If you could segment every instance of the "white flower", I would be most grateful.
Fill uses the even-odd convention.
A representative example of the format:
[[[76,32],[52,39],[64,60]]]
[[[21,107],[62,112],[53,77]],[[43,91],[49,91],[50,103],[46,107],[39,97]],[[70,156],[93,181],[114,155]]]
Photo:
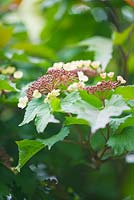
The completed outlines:
[[[71,65],[74,65],[76,69],[79,68],[83,67],[83,60],[78,60],[80,61],[73,61],[72,60]]]
[[[107,72],[102,72],[104,73],[100,73],[100,77],[103,79],[105,79],[107,74],[105,73]]]
[[[63,62],[56,62],[58,63],[54,63],[52,67],[52,69],[58,70],[62,69],[62,68],[64,64]]]
[[[21,71],[16,71],[15,73],[14,71],[13,77],[16,79],[21,79],[23,76],[23,72]]]
[[[97,85],[101,85],[102,82],[97,82]]]
[[[45,103],[49,102],[50,99],[54,97],[56,97],[60,95],[60,90],[58,89],[53,89],[50,93],[49,92],[47,96],[44,100],[44,104]]]
[[[69,85],[67,89],[67,90],[71,92],[72,91],[77,91],[78,89],[78,83],[74,83],[70,85]]]
[[[94,69],[95,69],[99,68],[100,64],[100,62],[98,61],[93,61],[91,64]]]
[[[75,83],[77,82],[74,83],[68,86],[67,90],[71,92],[72,91],[78,91],[76,90],[81,89],[86,85],[82,82]]]
[[[117,76],[117,82],[118,80],[121,84],[125,84],[126,83],[126,79],[125,81],[122,76]]]
[[[90,67],[91,63],[91,60],[87,60],[85,61],[84,62],[84,66],[86,67]]]
[[[84,74],[82,71],[78,71],[80,72],[77,72],[79,80],[79,81],[83,82],[87,82],[88,81],[88,77],[85,75]]]
[[[77,66],[74,62],[74,60],[71,64],[70,62],[63,65],[63,68],[65,71],[69,71],[77,69]]]
[[[28,102],[28,97],[26,96],[22,97],[20,97],[19,100],[18,107],[22,109],[25,108]]]
[[[38,90],[34,90],[33,95],[31,95],[35,98],[40,98],[42,95]]]
[[[110,78],[113,78],[114,76],[114,72],[110,72],[106,75]]]

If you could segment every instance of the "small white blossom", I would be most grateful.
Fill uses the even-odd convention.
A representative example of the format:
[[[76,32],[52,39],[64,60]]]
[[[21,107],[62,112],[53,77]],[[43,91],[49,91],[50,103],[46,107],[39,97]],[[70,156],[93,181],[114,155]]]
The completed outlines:
[[[117,76],[117,82],[118,80],[121,84],[125,84],[126,83],[126,79],[125,81],[122,76]]]
[[[15,73],[14,71],[13,77],[16,79],[21,79],[23,76],[23,72],[21,71],[16,71]]]
[[[90,67],[91,63],[91,60],[86,60],[88,61],[84,61],[84,66],[86,67]]]
[[[76,82],[68,86],[67,90],[71,92],[74,91],[78,91],[76,90],[81,89],[86,85],[82,82],[77,82],[79,83]]]
[[[97,85],[101,85],[102,82],[97,82]]]
[[[64,64],[63,62],[56,62],[58,63],[54,63],[52,67],[52,69],[58,70],[62,69],[62,68]]]
[[[110,72],[106,75],[110,78],[113,78],[114,76],[114,72]]]
[[[19,100],[18,107],[22,109],[25,108],[28,102],[28,97],[26,96],[22,97],[20,97]]]
[[[40,98],[42,95],[38,90],[34,90],[33,95],[31,95],[35,98]]]
[[[77,69],[77,65],[73,63],[69,63],[71,62],[67,63],[63,65],[63,69],[66,71],[69,71]]]
[[[104,73],[100,73],[100,77],[103,79],[105,79],[107,74],[106,73],[105,71]]]
[[[88,77],[85,75],[84,74],[82,71],[78,71],[80,72],[77,72],[79,80],[79,81],[83,82],[87,82],[88,81]]]
[[[56,97],[60,95],[60,90],[58,89],[53,89],[50,93],[49,92],[47,96],[44,100],[44,104],[45,103],[49,102],[50,99],[54,97]]]
[[[93,61],[91,64],[94,69],[95,69],[99,68],[100,64],[100,62],[98,61]]]

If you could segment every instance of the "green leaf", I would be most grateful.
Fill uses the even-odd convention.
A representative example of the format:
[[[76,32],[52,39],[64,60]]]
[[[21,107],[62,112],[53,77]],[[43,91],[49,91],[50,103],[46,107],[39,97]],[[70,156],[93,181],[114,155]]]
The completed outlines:
[[[4,90],[13,91],[19,91],[16,89],[16,85],[9,80],[8,80],[6,76],[2,75],[0,75],[0,90]]]
[[[52,122],[55,123],[59,123],[59,120],[55,119],[54,115],[52,115],[49,107],[46,103],[45,106],[43,103],[40,107],[40,108],[37,113],[35,121],[35,123],[37,131],[38,132],[40,133],[44,131],[44,130],[48,124],[48,123]]]
[[[52,110],[52,112],[60,112],[61,111],[60,104],[60,99],[56,97],[52,98],[52,100],[50,101],[50,105]]]
[[[77,124],[81,124],[88,125],[88,122],[87,121],[83,119],[79,119],[75,117],[66,117],[65,125],[66,123],[66,125]]]
[[[38,56],[40,57],[52,59],[52,58],[55,59],[56,57],[52,49],[43,45],[33,44],[32,44],[28,42],[20,42],[12,46],[13,49],[25,50],[24,51],[28,54],[32,56]]]
[[[88,46],[88,50],[90,51],[94,51],[95,55],[95,60],[99,60],[100,61],[102,65],[102,69],[105,70],[107,65],[112,57],[112,53],[113,49],[112,44],[112,40],[104,37],[98,36],[94,36],[94,37],[87,39],[81,42],[80,41],[80,45],[84,46]]]
[[[133,28],[133,25],[130,25],[129,27],[122,32],[121,33],[119,32],[114,32],[113,35],[113,43],[116,45],[121,45],[128,39],[129,35]]]
[[[112,131],[115,131],[119,128],[121,124],[125,123],[125,121],[128,121],[126,120],[132,117],[132,115],[130,115],[120,118],[112,118],[110,123],[110,127],[114,130]]]
[[[118,94],[122,95],[124,99],[129,100],[134,99],[134,85],[130,85],[126,86],[121,86],[117,88],[116,89],[114,93],[117,94]]]
[[[83,119],[87,121],[91,127],[92,134],[100,128],[104,128],[108,122],[109,123],[111,121],[111,117],[114,116],[119,116],[125,110],[129,110],[129,108],[122,97],[123,96],[117,95],[113,95],[110,100],[105,100],[105,106],[104,108],[100,110],[94,107],[86,102],[82,100],[78,100],[71,102],[66,100],[69,99],[69,94],[68,97],[62,100],[61,106],[63,111],[70,113],[76,114],[78,119]]]
[[[68,137],[69,131],[68,127],[63,127],[59,133],[55,135],[50,138],[44,140],[42,139],[37,140],[41,142],[45,145],[48,146],[49,151],[53,145],[58,142],[63,140],[67,135]]]
[[[120,124],[119,129],[118,127],[118,132],[121,132],[124,128],[129,127],[134,125],[134,115],[132,114],[133,115],[129,115],[131,116],[127,118],[124,123]]]
[[[29,102],[27,107],[26,110],[24,117],[24,119],[20,125],[18,126],[21,126],[27,124],[33,120],[35,117],[35,123],[37,131],[38,132],[40,133],[43,132],[46,127],[50,122],[56,123],[60,122],[51,114],[51,111],[48,104],[46,104],[41,101],[37,99],[34,99]]]
[[[123,133],[117,134],[113,134],[115,135],[111,136],[107,143],[109,147],[110,146],[113,150],[116,155],[118,155],[116,154],[120,155],[127,151],[129,152],[134,151],[134,127],[128,127],[130,128],[126,128],[121,132]]]
[[[122,97],[123,96],[117,95],[113,95],[110,100],[105,100],[105,105],[104,109],[103,109],[97,114],[95,124],[93,128],[94,131],[98,129],[99,128],[104,128],[108,122],[109,123],[111,121],[111,117],[113,116],[117,116],[121,115],[124,110],[129,110],[129,108]]]
[[[44,144],[43,144],[40,142],[36,140],[29,140],[25,139],[25,140],[18,141],[16,142],[18,146],[19,150],[19,162],[16,168],[17,171],[21,171],[19,170],[25,165],[28,160],[32,157],[43,148],[45,147]]]
[[[99,108],[101,108],[103,105],[101,100],[94,95],[92,94],[90,94],[83,90],[80,90],[79,92],[80,96],[82,99],[83,100],[87,102],[93,106]]]
[[[134,99],[133,99],[131,100],[130,100],[127,102],[129,106],[133,109],[134,109]]]
[[[10,39],[11,39],[12,35],[13,28],[8,26],[3,26],[5,25],[0,24],[0,38],[2,38],[0,41],[0,47],[2,47],[6,46]]]
[[[92,136],[90,141],[91,145],[91,147],[95,150],[101,150],[105,145],[105,139],[99,131],[98,133],[97,133],[93,135]]]
[[[28,160],[32,158],[35,154],[45,147],[48,146],[49,151],[53,145],[59,141],[62,141],[67,135],[68,137],[69,131],[70,130],[66,127],[63,127],[58,134],[55,135],[47,139],[30,140],[25,139],[25,140],[18,141],[16,142],[18,146],[19,152],[19,161],[17,167],[15,169],[19,172],[21,168],[25,165]]]

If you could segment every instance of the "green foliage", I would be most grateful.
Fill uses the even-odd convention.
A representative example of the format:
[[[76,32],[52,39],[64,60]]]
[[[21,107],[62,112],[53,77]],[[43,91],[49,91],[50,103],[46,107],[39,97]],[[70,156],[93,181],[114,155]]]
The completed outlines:
[[[110,100],[107,100],[106,99],[104,108],[100,110],[83,101],[84,100],[79,100],[78,97],[73,99],[73,102],[71,102],[72,94],[70,94],[62,101],[61,106],[63,110],[64,111],[70,113],[77,114],[77,118],[83,119],[87,121],[91,127],[91,129],[93,133],[97,130],[106,126],[106,124],[110,122],[112,116],[119,116],[124,110],[128,110],[129,108],[123,99],[120,95],[113,95]],[[70,95],[70,99],[69,97]]]
[[[119,94],[123,96],[123,98],[127,99],[125,100],[130,100],[134,98],[134,86],[132,85],[128,86],[126,86],[118,87],[115,91],[116,94]]]
[[[9,26],[5,26],[0,23],[0,38],[2,38],[2,40],[0,42],[0,46],[1,48],[7,45],[7,43],[8,43],[12,36],[13,28]]]
[[[121,126],[120,125],[125,123],[126,124],[127,119],[133,118],[132,117],[132,115],[130,115],[120,118],[115,118],[111,119],[110,126],[113,130],[114,131],[119,130],[117,129]]]
[[[63,127],[59,133],[47,139],[30,140],[24,140],[18,141],[16,142],[18,146],[19,152],[19,162],[16,168],[15,169],[15,170],[20,171],[20,170],[29,159],[42,149],[47,146],[48,146],[49,151],[53,145],[58,142],[63,140],[69,133],[69,129],[67,127]]]
[[[103,135],[99,132],[95,134],[94,134],[91,139],[91,146],[95,151],[102,150],[100,149],[104,148],[105,144],[105,139]]]
[[[100,61],[102,65],[102,69],[105,70],[107,65],[112,57],[112,50],[113,52],[112,44],[112,40],[110,39],[98,36],[94,36],[96,37],[93,37],[89,39],[85,40],[80,43],[80,45],[88,46],[88,50],[90,51],[94,51],[95,55],[95,57],[94,55],[95,60],[99,60]]]
[[[13,91],[17,91],[15,83],[12,83],[8,78],[3,75],[0,75],[0,90],[4,90]]]
[[[46,127],[48,124],[48,123],[52,122],[54,123],[58,123],[59,121],[55,119],[55,118],[51,113],[51,111],[48,104],[46,102],[46,104],[41,101],[37,100],[33,100],[28,104],[24,117],[24,119],[20,125],[21,126],[27,124],[33,120],[35,117],[35,122],[36,128],[39,133],[43,132]]]
[[[108,141],[108,146],[112,147],[113,150],[116,155],[120,155],[124,153],[134,151],[134,127],[128,127],[130,128],[125,128],[120,134],[116,134],[110,137],[110,139]]]
[[[11,0],[0,0],[0,6],[0,93],[0,200],[10,199],[27,200],[61,200],[59,199],[72,200],[101,199],[105,200],[124,199],[131,199],[134,197],[133,170],[133,164],[129,164],[125,157],[134,152],[134,140],[133,136],[134,128],[134,53],[134,30],[133,26],[134,16],[134,9],[131,2],[118,0],[104,1],[40,0],[31,1]],[[63,84],[54,89],[60,89],[60,95],[48,99],[48,103],[44,103],[44,98],[52,91],[49,83],[48,91],[44,93],[40,99],[33,98],[28,104],[25,112],[17,108],[18,98],[27,94],[26,91],[32,83],[47,72],[48,67],[52,67],[53,63],[61,61],[65,63],[75,60],[84,60],[99,61],[101,64],[101,68],[97,70],[98,75],[94,77],[90,77],[88,81],[77,91],[72,92],[67,89],[70,84],[78,82],[78,80]],[[22,71],[24,76],[19,79],[14,79],[14,73],[4,73],[3,70],[11,66],[17,71]],[[101,87],[100,82],[105,82],[110,80],[113,84],[112,90],[110,86],[107,90],[101,91]],[[117,76],[121,75],[126,81],[125,86],[114,87],[117,83]],[[92,94],[85,89],[87,86],[91,89],[100,88],[99,92],[92,92]],[[99,75],[100,72],[105,72],[106,69],[107,77],[103,80]],[[112,79],[107,76],[110,71],[116,73]],[[94,70],[91,64],[89,69]],[[32,121],[35,123],[36,131],[34,127]],[[19,127],[20,120],[22,122]]]
[[[121,33],[119,32],[114,32],[113,35],[113,43],[116,45],[121,45],[126,41],[130,34],[133,28],[133,25],[130,25],[129,27],[122,32]]]

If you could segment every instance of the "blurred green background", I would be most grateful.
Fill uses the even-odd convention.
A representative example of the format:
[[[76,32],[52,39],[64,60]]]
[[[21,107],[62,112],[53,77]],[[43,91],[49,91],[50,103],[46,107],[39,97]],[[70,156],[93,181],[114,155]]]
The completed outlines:
[[[89,59],[94,60],[99,60],[103,63],[103,68],[121,75],[126,79],[128,84],[134,84],[134,30],[133,26],[134,18],[134,2],[129,0],[68,0],[2,0],[0,2],[0,65],[1,69],[4,67],[13,66],[18,70],[22,71],[24,75],[22,79],[16,81],[17,88],[21,88],[45,73],[47,69],[55,62],[61,61],[66,62],[73,60]],[[96,170],[91,169],[84,164],[83,160],[87,156],[84,151],[74,144],[67,144],[61,143],[54,146],[51,151],[43,150],[35,156],[29,161],[19,174],[13,174],[7,167],[11,165],[16,167],[18,159],[18,150],[14,141],[27,138],[32,139],[38,137],[43,137],[43,135],[38,135],[33,124],[19,128],[18,125],[22,120],[24,113],[17,108],[17,103],[18,93],[5,91],[0,98],[0,200],[6,199],[17,200],[103,200],[134,200],[134,159],[128,162],[124,159],[120,160],[111,161],[102,165],[100,169]],[[49,125],[45,134],[53,133],[57,126],[53,127]]]

